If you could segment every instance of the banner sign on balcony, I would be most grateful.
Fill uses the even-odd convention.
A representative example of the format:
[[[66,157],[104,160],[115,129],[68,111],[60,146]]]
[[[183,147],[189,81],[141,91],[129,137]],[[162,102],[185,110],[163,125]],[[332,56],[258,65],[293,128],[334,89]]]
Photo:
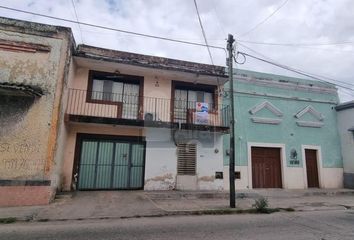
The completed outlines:
[[[196,105],[196,109],[195,124],[199,124],[208,125],[209,121],[208,110],[209,110],[208,103],[201,102],[197,102]]]

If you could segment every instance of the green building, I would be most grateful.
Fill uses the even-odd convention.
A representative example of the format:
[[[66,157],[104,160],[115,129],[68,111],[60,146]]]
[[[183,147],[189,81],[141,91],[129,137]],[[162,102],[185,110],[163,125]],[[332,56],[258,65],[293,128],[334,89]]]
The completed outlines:
[[[235,126],[236,189],[269,188],[300,189],[313,187],[322,188],[340,188],[343,184],[343,166],[339,136],[337,128],[336,111],[335,107],[339,102],[336,88],[330,84],[302,79],[235,69],[234,77]],[[224,136],[224,179],[226,190],[228,187],[229,141],[229,136]],[[225,87],[225,100],[230,101],[228,94],[229,90],[228,83]]]

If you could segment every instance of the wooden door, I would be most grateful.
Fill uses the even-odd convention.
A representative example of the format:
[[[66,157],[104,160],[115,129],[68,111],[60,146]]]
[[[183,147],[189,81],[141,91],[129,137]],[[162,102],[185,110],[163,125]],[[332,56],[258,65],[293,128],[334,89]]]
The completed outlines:
[[[252,176],[253,188],[282,188],[281,171],[280,153],[280,149],[278,148],[252,147],[251,151],[252,167]]]
[[[319,188],[318,168],[317,163],[317,150],[305,149],[306,167],[307,172],[307,176],[308,188]]]

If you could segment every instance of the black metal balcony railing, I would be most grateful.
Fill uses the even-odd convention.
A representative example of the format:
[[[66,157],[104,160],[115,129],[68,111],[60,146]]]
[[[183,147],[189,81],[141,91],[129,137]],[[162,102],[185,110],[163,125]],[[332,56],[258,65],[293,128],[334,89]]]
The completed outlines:
[[[161,98],[145,97],[134,95],[110,93],[95,92],[77,89],[69,89],[66,114],[73,116],[78,116],[95,117],[122,120],[130,120],[144,122],[175,123],[210,126],[228,128],[230,120],[229,106],[220,104],[219,105],[209,104],[208,116],[204,123],[200,123],[196,111],[196,102],[181,100],[173,100]]]

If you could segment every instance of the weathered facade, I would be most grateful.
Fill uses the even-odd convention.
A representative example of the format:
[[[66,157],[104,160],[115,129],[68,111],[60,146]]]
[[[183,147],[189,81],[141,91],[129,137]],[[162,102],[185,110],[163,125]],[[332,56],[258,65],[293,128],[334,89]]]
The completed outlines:
[[[343,103],[336,106],[338,122],[338,129],[339,131],[342,150],[343,161],[344,177],[344,187],[354,189],[354,101]]]
[[[335,107],[338,103],[337,89],[329,84],[313,81],[242,70],[237,70],[234,76],[235,89],[236,141],[235,147],[236,157],[236,166],[235,170],[237,173],[236,188],[242,189],[263,188],[273,188],[300,189],[313,187],[326,188],[338,188],[343,186],[343,168]],[[226,135],[224,144],[225,176],[228,172],[228,159],[227,150],[229,146],[229,137]]]
[[[48,203],[55,192],[57,185],[53,174],[54,163],[61,157],[56,153],[59,126],[64,116],[61,112],[62,90],[65,85],[73,40],[71,30],[63,27],[51,26],[3,18],[0,18],[0,206],[44,204]]]
[[[222,135],[228,131],[228,107],[223,105],[219,95],[218,80],[221,85],[226,81],[225,68],[188,62],[79,45],[73,57],[73,65],[65,95],[67,100],[65,114],[66,138],[65,153],[62,174],[62,190],[133,189],[158,190],[187,189],[195,190],[202,189],[223,189],[223,181],[215,178],[215,172],[222,172],[223,165],[222,152]],[[198,122],[197,103],[208,103],[209,110],[204,122]]]
[[[70,29],[3,18],[0,20],[0,206],[48,204],[57,191],[141,189],[150,190],[219,190],[228,189],[228,152],[230,115],[227,97],[223,96],[221,88],[227,80],[224,67],[124,52],[83,45],[76,46]],[[305,188],[310,187],[333,188],[342,186],[343,176],[343,165],[340,149],[335,106],[338,102],[337,91],[333,86],[312,81],[238,70],[234,77],[236,93],[236,187],[240,189],[253,188]]]
[[[71,30],[66,28],[1,18],[0,23],[0,68],[0,116],[1,120],[0,141],[1,156],[0,161],[0,205],[8,206],[46,204],[51,200],[57,191],[113,189],[135,189],[158,190],[181,189],[223,189],[223,181],[218,178],[223,169],[222,137],[228,130],[229,118],[228,107],[223,105],[219,87],[226,82],[225,68],[221,67],[80,45],[76,47]]]

